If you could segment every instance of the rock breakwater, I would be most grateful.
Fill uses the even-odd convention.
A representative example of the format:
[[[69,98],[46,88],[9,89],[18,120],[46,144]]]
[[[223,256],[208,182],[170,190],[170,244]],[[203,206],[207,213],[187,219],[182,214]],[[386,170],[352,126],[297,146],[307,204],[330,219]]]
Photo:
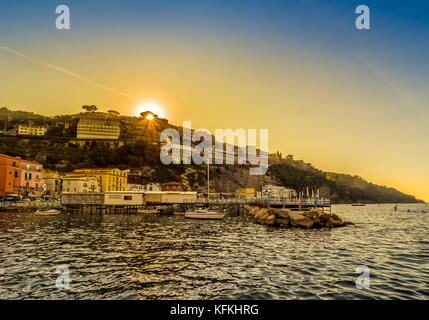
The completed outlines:
[[[313,209],[309,211],[293,211],[289,209],[284,209],[266,208],[255,206],[251,206],[245,205],[244,207],[246,210],[250,219],[251,219],[256,223],[274,226],[284,228],[304,228],[308,229],[315,228],[330,228],[341,227],[352,224],[351,222],[345,222],[335,214],[330,213],[326,213],[319,209]]]

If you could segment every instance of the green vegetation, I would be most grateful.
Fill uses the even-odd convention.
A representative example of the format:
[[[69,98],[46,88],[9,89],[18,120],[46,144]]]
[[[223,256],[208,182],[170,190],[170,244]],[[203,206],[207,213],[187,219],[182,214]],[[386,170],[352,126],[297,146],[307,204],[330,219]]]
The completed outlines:
[[[383,186],[379,186],[368,182],[358,176],[353,176],[349,175],[324,172],[315,168],[310,164],[294,160],[292,156],[284,158],[279,158],[276,164],[271,165],[269,169],[269,174],[276,178],[278,182],[284,186],[292,188],[301,191],[305,190],[307,186],[311,189],[320,189],[323,195],[330,195],[334,203],[351,203],[355,202],[376,203],[408,203],[421,202],[414,197],[400,192],[394,189]]]
[[[164,126],[156,127],[150,135],[146,133],[144,127],[134,127],[140,120],[136,117],[123,116],[114,110],[110,110],[106,113],[119,118],[122,139],[131,139],[132,143],[128,142],[119,147],[114,147],[107,143],[97,141],[87,142],[82,148],[70,143],[70,138],[76,138],[77,115],[66,115],[47,117],[29,112],[19,111],[12,111],[5,108],[0,108],[0,129],[7,123],[7,130],[13,129],[18,124],[31,122],[35,124],[48,126],[48,130],[45,136],[39,137],[22,137],[7,135],[0,138],[0,153],[16,156],[40,162],[45,168],[65,172],[87,167],[116,167],[122,169],[134,169],[151,168],[151,174],[140,181],[145,182],[157,182],[180,181],[187,168],[193,168],[195,172],[187,174],[187,179],[191,188],[198,188],[206,185],[206,166],[180,165],[172,165],[166,166],[160,163],[160,145],[154,142],[154,137],[161,132]],[[334,203],[366,202],[371,203],[393,203],[418,202],[417,198],[402,193],[392,188],[372,184],[357,176],[324,172],[301,160],[296,160],[290,155],[284,158],[279,153],[270,156],[270,167],[266,176],[248,176],[248,166],[217,165],[212,167],[211,180],[218,192],[234,192],[237,187],[253,187],[258,190],[266,183],[276,183],[300,191],[309,188],[314,190],[320,189],[322,195],[330,195]],[[92,105],[81,107],[88,112],[97,112],[97,107]]]

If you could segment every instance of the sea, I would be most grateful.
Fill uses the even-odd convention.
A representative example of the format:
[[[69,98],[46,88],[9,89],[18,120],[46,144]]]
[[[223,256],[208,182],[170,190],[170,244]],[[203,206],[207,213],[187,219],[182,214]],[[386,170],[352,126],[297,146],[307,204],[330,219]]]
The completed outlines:
[[[137,215],[113,214],[109,215],[70,213],[63,212],[56,216],[37,216],[30,212],[0,212],[0,299],[224,299],[429,299],[429,204],[400,204],[396,212],[393,204],[372,204],[361,207],[354,207],[350,205],[332,205],[332,211],[353,225],[332,229],[282,229],[256,224],[243,216],[226,218],[220,221],[189,220],[182,216]]]

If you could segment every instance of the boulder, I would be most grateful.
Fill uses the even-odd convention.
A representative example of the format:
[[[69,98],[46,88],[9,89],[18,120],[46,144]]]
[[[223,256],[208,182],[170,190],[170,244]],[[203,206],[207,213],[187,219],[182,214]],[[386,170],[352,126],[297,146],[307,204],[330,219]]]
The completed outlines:
[[[285,219],[289,219],[290,215],[290,210],[286,211],[285,212],[283,208],[282,210],[279,210],[279,218]]]
[[[280,218],[278,220],[277,218],[277,223],[281,225],[283,224],[284,225],[288,225],[289,223],[289,217],[288,219]]]
[[[256,211],[258,212],[254,215],[254,219],[259,219],[261,217],[265,214],[265,211],[261,210],[260,211]]]
[[[264,214],[257,219],[263,220],[265,220],[271,215],[267,212],[264,212],[266,213],[262,213]]]
[[[317,210],[313,210],[305,212],[302,214],[312,219],[320,217],[320,212]]]
[[[341,220],[342,219],[338,220],[334,219],[334,217],[331,217],[327,220],[326,225],[326,226],[330,228],[335,227],[343,226],[343,224]]]
[[[268,216],[265,220],[265,224],[272,225],[274,225],[276,221],[276,219],[275,215],[272,215]]]
[[[323,222],[327,222],[330,217],[330,215],[326,213],[322,213],[319,217],[319,219]]]
[[[294,227],[301,227],[306,228],[308,229],[312,227],[314,223],[313,220],[305,216],[301,213],[290,213],[290,224]]]

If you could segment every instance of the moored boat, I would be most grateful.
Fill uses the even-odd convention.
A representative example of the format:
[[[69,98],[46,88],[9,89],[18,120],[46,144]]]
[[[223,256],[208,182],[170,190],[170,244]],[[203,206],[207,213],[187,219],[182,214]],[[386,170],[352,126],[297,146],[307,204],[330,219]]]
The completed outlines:
[[[140,209],[136,211],[138,212],[136,213],[143,214],[158,214],[159,212],[159,210],[155,209]]]
[[[361,202],[357,203],[353,203],[352,206],[366,206],[366,204]]]
[[[38,210],[34,212],[34,215],[45,216],[50,216],[59,214],[61,212],[60,210],[52,209],[50,210]]]
[[[224,212],[206,210],[202,209],[198,209],[194,211],[188,211],[184,214],[186,218],[194,219],[198,219],[215,220],[220,220],[224,218],[225,214]]]

